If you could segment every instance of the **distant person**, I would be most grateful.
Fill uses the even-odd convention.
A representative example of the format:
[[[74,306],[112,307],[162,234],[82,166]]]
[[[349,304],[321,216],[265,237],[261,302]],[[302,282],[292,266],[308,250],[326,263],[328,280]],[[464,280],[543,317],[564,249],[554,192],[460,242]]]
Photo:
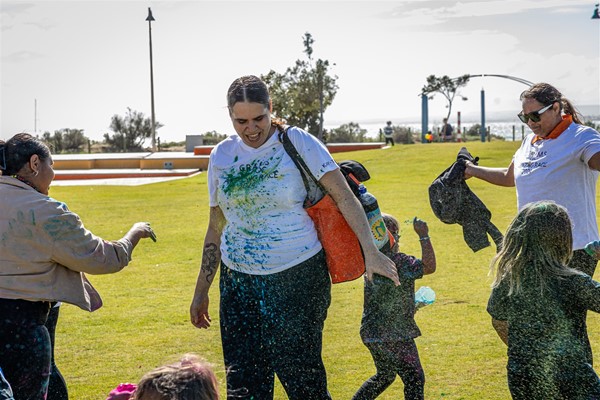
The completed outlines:
[[[585,244],[599,239],[596,208],[596,188],[600,167],[600,134],[595,130],[583,124],[579,115],[572,103],[562,95],[560,91],[548,83],[538,83],[521,93],[522,110],[518,115],[522,122],[528,125],[533,132],[525,137],[507,168],[488,168],[466,161],[465,178],[473,176],[499,186],[516,186],[518,209],[522,209],[527,203],[544,200],[551,200],[566,208],[573,223],[573,256],[567,265],[593,277],[598,261],[584,251]],[[581,339],[588,343],[588,359],[591,364],[593,360],[584,322]]]
[[[443,121],[442,127],[440,133],[441,137],[444,142],[452,141],[453,139],[453,128],[451,124],[449,124],[447,118],[444,118]]]
[[[565,208],[551,201],[542,201],[526,204],[509,226],[500,251],[493,261],[496,271],[487,309],[492,318],[492,323],[499,336],[508,347],[507,377],[509,390],[514,400],[545,399],[600,399],[600,380],[588,360],[588,343],[581,340],[585,330],[586,310],[600,312],[600,284],[584,273],[567,266],[572,255],[572,225]]]
[[[425,136],[426,143],[432,143],[434,138],[433,139],[433,135],[431,131],[428,131]]]
[[[17,399],[46,399],[51,361],[51,339],[46,325],[52,302],[60,301],[76,305],[85,310],[92,311],[101,306],[100,296],[85,277],[84,273],[103,274],[118,272],[130,262],[133,250],[142,238],[152,237],[153,233],[148,223],[138,222],[119,241],[108,241],[96,236],[86,229],[78,215],[70,211],[65,204],[48,196],[49,188],[54,176],[52,156],[46,144],[29,134],[20,133],[5,142],[0,140],[0,200],[0,302],[0,366]]]
[[[412,226],[419,237],[422,253],[421,260],[398,251],[399,231],[398,221],[392,215],[382,214],[386,227],[395,239],[395,244],[391,251],[391,259],[395,262],[400,280],[400,286],[396,286],[388,279],[375,276],[372,282],[365,279],[364,294],[364,307],[360,332],[362,340],[371,353],[377,372],[363,384],[354,396],[353,400],[375,399],[393,383],[398,374],[404,383],[404,398],[408,400],[424,399],[425,377],[414,338],[419,337],[421,333],[414,319],[415,309],[415,300],[414,281],[436,271],[436,260],[434,250],[429,237],[427,223],[415,217]]]
[[[392,126],[392,122],[391,121],[387,121],[386,125],[383,129],[383,131],[385,139],[385,144],[388,145],[388,143],[391,143],[391,147],[395,145],[393,136],[394,130]]]
[[[208,183],[210,215],[203,247],[202,261],[190,310],[190,320],[195,327],[206,329],[212,324],[209,309],[209,289],[220,267],[220,315],[221,339],[227,378],[227,390],[229,398],[269,400],[273,398],[276,375],[291,400],[329,399],[326,373],[321,354],[324,323],[331,300],[331,282],[323,250],[313,223],[304,208],[306,189],[296,166],[277,136],[286,129],[272,115],[272,104],[267,85],[256,76],[243,76],[233,81],[227,92],[228,113],[236,134],[219,143],[211,153],[207,179]],[[287,130],[288,136],[314,175],[329,193],[356,234],[364,250],[366,270],[370,279],[374,272],[386,276],[399,283],[394,263],[379,251],[373,240],[365,212],[325,146],[312,135],[294,126]]]

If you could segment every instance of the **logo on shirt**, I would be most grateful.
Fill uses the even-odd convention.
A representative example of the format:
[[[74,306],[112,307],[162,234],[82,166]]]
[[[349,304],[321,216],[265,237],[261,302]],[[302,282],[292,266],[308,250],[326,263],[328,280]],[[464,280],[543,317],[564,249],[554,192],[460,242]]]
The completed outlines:
[[[536,169],[543,168],[547,167],[548,163],[549,162],[541,160],[543,158],[547,155],[548,152],[544,150],[530,150],[529,154],[527,155],[526,160],[519,165],[522,172],[520,173],[523,175],[527,175],[531,173]]]

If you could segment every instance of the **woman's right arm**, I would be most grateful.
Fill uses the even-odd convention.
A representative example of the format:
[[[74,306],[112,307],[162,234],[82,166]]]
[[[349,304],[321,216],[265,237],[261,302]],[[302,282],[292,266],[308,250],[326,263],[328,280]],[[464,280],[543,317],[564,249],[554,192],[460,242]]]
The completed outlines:
[[[508,168],[494,168],[478,166],[469,161],[466,161],[465,178],[475,177],[496,185],[508,187],[512,187],[515,186],[514,177],[514,165],[512,161]]]
[[[211,320],[208,310],[209,302],[208,293],[220,263],[221,255],[220,251],[221,235],[225,222],[225,218],[219,206],[210,208],[209,224],[205,238],[201,267],[197,280],[194,296],[190,308],[191,323],[198,328],[209,328]]]

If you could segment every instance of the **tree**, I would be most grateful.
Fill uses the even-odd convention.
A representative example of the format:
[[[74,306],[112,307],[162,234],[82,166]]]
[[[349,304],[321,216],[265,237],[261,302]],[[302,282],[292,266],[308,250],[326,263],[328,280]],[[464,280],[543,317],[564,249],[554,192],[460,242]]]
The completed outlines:
[[[322,114],[332,102],[338,90],[337,81],[337,76],[329,74],[330,64],[328,60],[317,59],[314,63],[312,57],[314,40],[308,31],[303,38],[304,52],[307,56],[307,60],[296,60],[295,65],[287,68],[285,74],[280,74],[272,70],[260,77],[270,89],[270,93],[273,103],[274,115],[284,119],[290,124],[305,129],[322,140],[323,124]]]
[[[56,131],[52,134],[49,132],[44,132],[42,139],[51,146],[53,152],[58,154],[63,152],[72,153],[76,153],[81,151],[83,146],[87,144],[89,140],[84,134],[82,129],[76,129],[64,128]]]
[[[327,143],[347,143],[364,142],[367,134],[367,129],[362,129],[358,123],[350,122],[350,123],[342,125],[329,131],[327,135]]]
[[[142,112],[135,111],[128,107],[127,113],[124,117],[114,114],[111,120],[110,128],[114,133],[112,136],[107,133],[104,134],[104,140],[114,150],[120,149],[124,151],[140,151],[145,140],[151,136],[152,132],[152,123],[150,118],[146,118]],[[156,120],[155,129],[157,130],[164,125]]]
[[[468,82],[471,76],[467,74],[456,78],[450,78],[446,75],[437,78],[434,74],[427,77],[427,84],[422,89],[422,93],[429,96],[431,100],[435,95],[435,93],[440,93],[445,97],[448,103],[447,105],[448,111],[446,118],[449,119],[451,114],[452,104],[459,88],[464,87]],[[467,98],[459,95],[463,100],[467,100]]]
[[[227,134],[220,134],[217,132],[213,130],[205,133],[201,136],[203,136],[203,144],[206,145],[215,145],[227,138]]]

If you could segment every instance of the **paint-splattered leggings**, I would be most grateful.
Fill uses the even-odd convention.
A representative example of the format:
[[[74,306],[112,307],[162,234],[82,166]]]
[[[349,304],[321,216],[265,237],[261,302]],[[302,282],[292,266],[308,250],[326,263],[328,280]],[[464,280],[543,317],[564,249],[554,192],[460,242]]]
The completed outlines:
[[[273,399],[274,376],[276,373],[290,400],[310,400],[331,399],[327,389],[326,373],[321,356],[323,328],[331,298],[330,291],[331,283],[322,251],[309,260],[284,271],[269,275],[251,275],[233,271],[222,263],[220,286],[221,290],[220,319],[224,359],[227,370],[227,385],[228,399]]]
[[[51,349],[50,338],[45,324],[51,304],[47,302],[32,302],[21,300],[14,300],[0,299],[0,365],[8,382],[12,387],[15,400],[45,400],[50,371]]]
[[[425,376],[420,361],[416,345],[414,339],[410,339],[392,342],[385,342],[365,343],[372,355],[377,370],[376,374],[367,380],[361,387],[351,400],[361,400],[374,399],[379,395],[394,382],[396,375],[400,376],[404,384],[404,398],[407,400],[422,400],[424,397]]]

